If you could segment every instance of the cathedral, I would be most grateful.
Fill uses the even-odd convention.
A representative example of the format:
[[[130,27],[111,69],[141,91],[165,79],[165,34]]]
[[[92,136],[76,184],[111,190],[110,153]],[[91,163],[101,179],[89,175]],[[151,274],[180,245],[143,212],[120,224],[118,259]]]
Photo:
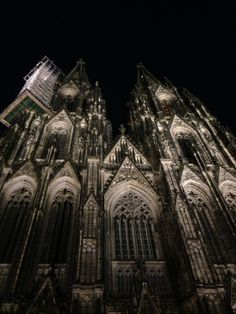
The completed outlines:
[[[25,76],[25,84],[15,99],[0,115],[0,121],[4,128],[0,140],[0,313],[49,314],[69,313],[74,314],[214,314],[236,313],[236,137],[218,121],[198,98],[185,89],[177,88],[167,79],[161,81],[154,76],[141,63],[137,67],[137,79],[128,101],[129,121],[128,126],[121,125],[117,137],[112,136],[112,125],[106,113],[106,104],[98,83],[90,83],[83,60],[79,60],[69,74],[64,74],[49,58],[45,57]]]

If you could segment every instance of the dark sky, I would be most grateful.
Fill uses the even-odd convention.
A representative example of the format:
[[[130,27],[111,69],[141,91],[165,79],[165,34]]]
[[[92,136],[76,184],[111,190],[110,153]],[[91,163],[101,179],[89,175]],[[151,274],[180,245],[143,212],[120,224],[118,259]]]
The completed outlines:
[[[1,39],[1,85],[0,102],[2,110],[14,99],[24,83],[23,78],[36,63],[46,55],[51,59],[66,73],[71,69],[79,58],[83,58],[86,62],[86,66],[89,77],[92,82],[98,80],[107,103],[109,116],[116,129],[125,119],[126,103],[136,78],[136,64],[142,61],[151,72],[160,79],[167,77],[178,87],[186,87],[194,94],[203,100],[212,113],[221,121],[223,125],[227,126],[236,134],[235,115],[236,117],[235,58],[236,6],[233,1],[199,1],[191,0],[173,1],[169,0],[143,1],[81,1],[70,1],[54,2],[48,0],[48,3],[41,1],[18,1],[16,5],[8,0],[5,9],[1,9],[0,29]]]

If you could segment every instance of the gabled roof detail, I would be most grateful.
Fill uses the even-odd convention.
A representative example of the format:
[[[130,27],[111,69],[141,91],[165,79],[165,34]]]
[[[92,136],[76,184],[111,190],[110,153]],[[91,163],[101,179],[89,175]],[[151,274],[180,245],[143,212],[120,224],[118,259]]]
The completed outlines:
[[[236,182],[236,177],[233,175],[223,167],[221,166],[219,169],[219,184],[223,183],[225,181],[231,181]]]
[[[137,181],[149,188],[153,189],[151,185],[144,176],[138,169],[135,165],[129,158],[130,157],[126,157],[120,167],[116,174],[112,180],[110,185],[108,186],[111,187],[115,185],[120,182],[125,181]]]
[[[71,161],[67,161],[64,165],[56,174],[53,179],[54,180],[55,180],[64,176],[73,178],[74,179],[77,181],[78,181],[78,178],[70,162]]]
[[[32,303],[29,307],[26,313],[26,314],[35,313],[35,311],[37,311],[41,309],[40,307],[42,306],[44,311],[48,303],[48,311],[49,309],[52,310],[53,308],[54,312],[52,313],[59,313],[59,310],[57,305],[55,292],[51,281],[49,277],[47,277],[40,288]]]
[[[46,126],[50,126],[52,124],[59,123],[64,124],[68,124],[72,126],[73,126],[73,123],[71,119],[65,109],[63,109],[60,111],[53,117],[47,122]]]
[[[37,177],[34,165],[33,164],[31,161],[28,161],[22,165],[15,173],[11,178],[14,178],[19,176],[26,175],[35,179],[36,181]]]
[[[196,132],[193,127],[182,118],[175,114],[176,115],[174,115],[172,120],[170,120],[170,131],[175,129],[176,128],[180,128],[187,129],[191,132],[197,133]]]
[[[113,147],[109,153],[105,158],[104,160],[104,164],[110,164],[119,163],[127,156],[134,162],[140,164],[149,164],[148,160],[144,157],[142,153],[128,140],[126,136],[122,135],[117,142]]]
[[[194,181],[199,183],[201,184],[205,184],[203,180],[191,169],[186,165],[185,165],[182,172],[180,183],[185,185],[186,184],[190,181]]]

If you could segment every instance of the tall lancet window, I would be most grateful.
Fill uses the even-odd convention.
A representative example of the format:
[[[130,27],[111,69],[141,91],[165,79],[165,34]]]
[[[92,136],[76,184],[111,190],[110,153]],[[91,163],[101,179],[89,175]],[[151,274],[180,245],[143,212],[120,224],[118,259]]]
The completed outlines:
[[[210,209],[211,207],[208,201],[197,191],[192,189],[187,191],[187,199],[193,211],[193,215],[195,216],[195,220],[200,229],[206,248],[210,257],[215,261],[221,261],[222,255],[223,255],[220,240],[217,233],[215,223],[215,219],[214,215]]]
[[[74,219],[74,214],[75,198],[73,193],[69,189],[65,188],[58,191],[54,197],[52,203],[50,210],[47,228],[45,236],[43,253],[42,256],[42,262],[53,264],[62,264],[68,262],[68,255],[72,237],[72,226]]]
[[[181,154],[185,161],[189,162],[187,163],[197,164],[197,160],[195,156],[195,150],[196,144],[194,147],[194,142],[193,138],[183,137],[177,137],[177,141],[181,152]]]
[[[219,231],[220,237],[222,240],[223,245],[226,250],[228,257],[232,258],[233,262],[235,260],[236,256],[235,238],[232,231],[232,227],[229,225],[233,222],[234,224],[236,221],[236,183],[233,181],[228,181],[226,178],[226,181],[221,183],[220,185],[220,189],[223,196],[228,207],[229,211],[228,213],[231,215],[232,220],[228,218],[220,207],[215,210],[216,219],[216,223]]]
[[[50,151],[50,150],[54,149],[55,151],[55,159],[64,159],[66,156],[65,151],[66,153],[66,149],[68,146],[68,141],[67,130],[63,128],[58,128],[58,129],[51,131],[51,132],[46,141],[42,154],[42,158],[46,158]]]
[[[153,220],[149,206],[145,202],[145,201],[138,196],[130,192],[124,195],[116,204],[114,208],[113,215],[114,233],[115,251],[115,255],[117,260],[126,260],[128,259],[133,260],[137,259],[146,260],[152,260],[156,258],[154,235]]]
[[[24,187],[22,187],[13,191],[7,199],[0,212],[0,237],[1,241],[0,248],[0,263],[10,263],[13,261],[15,253],[24,242],[25,237],[27,233],[27,227],[29,222],[30,216],[30,209],[32,201],[32,191],[31,191]]]

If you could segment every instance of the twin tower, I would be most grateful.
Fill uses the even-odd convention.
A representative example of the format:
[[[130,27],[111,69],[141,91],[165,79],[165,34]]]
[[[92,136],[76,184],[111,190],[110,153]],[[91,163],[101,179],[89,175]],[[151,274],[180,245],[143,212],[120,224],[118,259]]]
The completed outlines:
[[[112,126],[106,115],[106,106],[98,84],[94,86],[90,83],[85,70],[84,63],[81,59],[67,76],[50,60],[45,56],[25,78],[25,84],[18,96],[1,114],[0,120],[8,129],[0,141],[0,313],[20,313],[145,314],[210,313],[215,314],[236,313],[236,149],[234,136],[210,114],[200,100],[185,90],[177,90],[170,81],[160,82],[142,65],[138,66],[137,80],[128,103],[130,118],[128,134],[122,125],[118,138],[112,138]]]

